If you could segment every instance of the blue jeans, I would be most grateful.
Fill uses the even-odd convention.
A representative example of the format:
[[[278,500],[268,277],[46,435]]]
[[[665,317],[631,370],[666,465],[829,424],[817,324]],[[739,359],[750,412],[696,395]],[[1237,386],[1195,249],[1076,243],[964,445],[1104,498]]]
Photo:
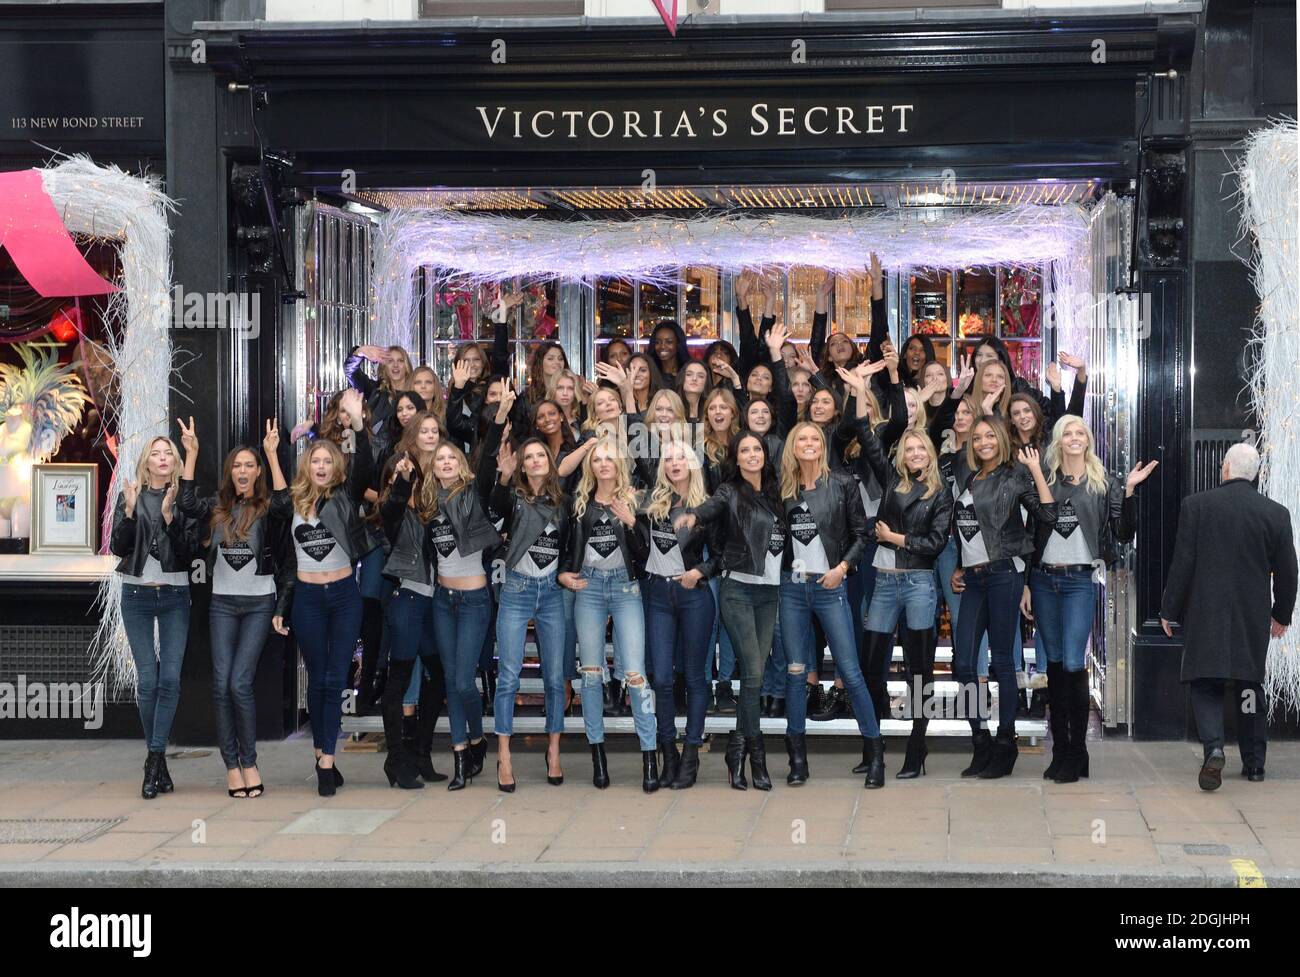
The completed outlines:
[[[210,608],[210,626],[214,695],[218,745],[228,770],[256,766],[256,711],[253,686],[257,665],[270,630],[275,608],[275,595],[243,596],[212,594]]]
[[[988,630],[992,678],[999,685],[999,730],[1014,730],[1018,693],[1013,655],[1014,634],[1019,628],[1019,605],[1023,588],[1023,575],[1011,566],[1008,559],[1005,568],[973,572],[968,568],[964,575],[965,590],[961,596],[963,610],[954,639],[953,662],[953,677],[965,686],[975,685],[979,635]],[[965,689],[963,700],[969,709],[980,699],[973,689]],[[980,728],[983,720],[977,715],[967,717],[974,732]]]
[[[563,644],[565,629],[564,604],[561,588],[554,574],[538,579],[508,569],[499,594],[496,628],[498,644],[498,676],[494,707],[495,732],[499,735],[513,735],[514,701],[519,688],[528,622],[534,621],[539,648],[544,687],[547,734],[564,732]]]
[[[356,649],[361,626],[362,600],[355,577],[351,576],[325,585],[296,581],[291,616],[301,655],[308,674],[308,711],[312,727],[314,746],[327,756],[334,754],[340,730],[343,694],[349,667]]]
[[[789,633],[811,632],[814,614],[819,621],[826,635],[838,677],[842,679],[852,705],[861,735],[867,738],[880,737],[880,731],[874,708],[858,658],[857,629],[850,607],[847,589],[844,583],[833,589],[827,589],[809,575],[801,582],[795,582],[790,573],[783,573],[780,588],[780,614]],[[787,735],[803,735],[806,730],[806,679],[804,669],[792,663],[787,670]]]
[[[579,678],[577,665],[578,659],[578,642],[577,633],[573,610],[576,596],[575,592],[567,589],[562,589],[564,600],[565,623],[566,627],[563,651],[564,669],[564,681],[570,682]]]
[[[934,627],[937,604],[937,593],[932,570],[883,571],[877,574],[873,597],[866,617],[866,630],[891,635],[895,632],[900,616],[905,614],[907,628],[911,630],[926,630]]]
[[[606,622],[612,618],[614,625],[614,676],[626,682],[627,677],[639,677],[641,683],[628,686],[636,730],[642,751],[655,750],[656,732],[653,698],[646,675],[645,658],[645,617],[639,582],[629,577],[626,569],[606,570],[584,567],[581,575],[588,585],[575,593],[574,618],[579,640],[583,682],[582,709],[588,742],[594,744],[604,743],[603,700],[599,690],[604,681]]]
[[[1073,570],[1062,573],[1047,573],[1039,569],[1031,571],[1029,583],[1032,600],[1032,608],[1037,627],[1037,668],[1045,672],[1047,662],[1063,663],[1066,672],[1084,671],[1088,640],[1091,634],[1096,603],[1096,590],[1090,570]]]
[[[954,644],[957,631],[961,600],[961,595],[951,591],[951,577],[958,564],[958,556],[955,538],[950,538],[947,545],[937,559],[936,570],[944,596],[945,602],[950,609],[951,628]],[[978,677],[985,678],[989,675],[988,660],[988,635],[986,631],[981,635],[977,663]],[[1017,672],[1024,669],[1021,631],[1018,625],[1014,635],[1013,653]],[[1045,671],[1045,663],[1038,663],[1039,670]]]
[[[717,681],[730,683],[736,674],[736,656],[730,636],[721,615],[720,586],[719,578],[715,577],[708,582],[718,609],[713,624],[710,647],[710,659],[714,645],[718,647]]]
[[[488,587],[462,591],[437,586],[434,591],[433,626],[445,676],[451,740],[453,747],[483,738],[483,703],[475,680],[484,634],[489,625],[492,603]]]
[[[383,577],[383,570],[387,557],[382,547],[376,547],[358,560],[359,589],[362,597],[367,599],[384,600],[391,591],[391,583]]]
[[[137,673],[137,702],[148,750],[153,753],[165,751],[179,701],[180,675],[187,644],[191,600],[188,586],[146,586],[123,583],[121,602],[123,622]],[[154,632],[155,620],[158,632],[158,647],[155,653]]]
[[[687,717],[686,742],[697,745],[702,744],[709,686],[707,674],[710,631],[716,608],[711,590],[702,584],[687,590],[678,581],[648,575],[643,584],[643,594],[650,668],[654,678],[655,708],[659,741],[672,741],[676,739],[674,685],[674,649],[682,649],[686,686]]]
[[[427,671],[426,667],[422,662],[412,670],[411,677],[403,697],[403,706],[414,707],[418,705],[421,684]]]
[[[877,576],[877,571],[873,564],[877,546],[874,540],[876,519],[872,518],[869,522],[869,540],[866,546],[857,572],[848,576],[845,581],[850,604],[850,610],[857,629],[859,660],[860,667],[866,668],[866,653],[865,631],[857,625],[864,621],[873,599]],[[889,664],[888,658],[884,663],[885,678],[887,679]]]

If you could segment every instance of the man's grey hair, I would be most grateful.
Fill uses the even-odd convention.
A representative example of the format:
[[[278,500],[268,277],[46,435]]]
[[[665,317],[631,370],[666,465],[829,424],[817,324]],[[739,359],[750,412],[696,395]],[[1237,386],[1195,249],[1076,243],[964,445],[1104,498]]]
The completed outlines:
[[[1224,463],[1227,470],[1227,478],[1239,478],[1253,481],[1257,475],[1261,464],[1261,458],[1256,448],[1249,444],[1243,442],[1232,445],[1225,454]]]

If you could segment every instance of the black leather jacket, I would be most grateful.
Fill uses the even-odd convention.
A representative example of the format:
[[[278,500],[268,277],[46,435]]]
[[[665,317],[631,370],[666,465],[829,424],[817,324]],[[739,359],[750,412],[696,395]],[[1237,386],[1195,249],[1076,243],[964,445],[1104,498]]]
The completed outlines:
[[[956,491],[959,497],[968,486],[972,493],[976,515],[990,562],[1020,556],[1028,556],[1034,550],[1034,535],[1025,525],[1020,512],[1022,506],[1036,522],[1055,523],[1057,515],[1057,503],[1042,503],[1029,471],[1017,462],[1008,462],[1001,465],[983,479],[976,479],[976,473],[968,474],[964,484],[959,484]],[[958,533],[958,545],[963,545]]]
[[[882,381],[888,399],[881,407],[889,413],[889,419],[884,422],[866,417],[859,418],[855,416],[856,404],[851,396],[847,401],[837,434],[837,441],[847,437],[855,438],[860,448],[858,455],[849,466],[858,480],[867,487],[868,496],[874,500],[882,499],[884,484],[867,458],[866,434],[873,434],[881,452],[887,457],[907,427],[907,407],[903,385],[891,383],[886,375]]]
[[[265,515],[250,525],[248,539],[250,548],[256,555],[256,575],[274,575],[277,595],[275,614],[283,617],[292,599],[291,593],[296,577],[296,562],[291,541],[287,531],[293,513],[289,489],[271,491],[269,506]],[[216,496],[198,497],[193,480],[182,478],[180,484],[180,510],[196,521],[200,546],[205,536],[210,536],[210,520],[217,503]],[[204,556],[209,580],[213,579],[214,568],[219,548],[218,540],[213,536],[207,542]]]
[[[201,552],[197,522],[180,509],[179,503],[173,507],[173,517],[170,524],[164,524],[161,513],[161,504],[166,490],[154,490],[142,487],[139,492],[133,516],[127,517],[125,495],[120,495],[116,503],[110,539],[110,553],[121,558],[116,570],[125,575],[139,577],[143,571],[153,542],[157,538],[156,556],[164,572],[189,572],[191,560]]]
[[[834,568],[842,561],[849,564],[849,573],[855,573],[866,547],[867,519],[859,491],[852,475],[846,472],[830,471],[828,479],[820,479],[812,490],[800,489],[795,497],[783,500],[787,525],[792,511],[805,501],[816,524],[827,558],[828,567]],[[783,559],[783,569],[792,570],[792,544],[788,534]]]
[[[503,530],[509,537],[505,560],[506,569],[514,569],[550,522],[558,528],[558,552],[562,556],[568,552],[569,540],[573,523],[569,497],[565,496],[558,508],[544,497],[531,501],[524,498],[515,490],[498,482],[493,488],[490,500],[491,515],[503,521]]]
[[[685,570],[699,569],[703,579],[709,579],[717,575],[720,565],[720,555],[710,548],[710,535],[702,525],[698,524],[692,529],[678,534],[683,565]],[[671,520],[655,521],[643,508],[637,512],[638,531],[648,541],[646,554],[648,559],[652,528],[657,525],[662,531],[675,532]],[[680,498],[674,495],[673,504],[670,508],[670,515],[673,507],[680,505]]]
[[[610,516],[618,544],[629,578],[636,579],[644,575],[644,565],[648,556],[649,538],[648,526],[637,520],[632,528],[627,527],[610,512]],[[583,567],[585,548],[601,510],[593,500],[589,500],[582,517],[570,520],[571,527],[568,544],[561,561],[561,572],[580,573]]]
[[[726,481],[719,485],[711,498],[692,510],[698,522],[709,528],[711,552],[721,553],[719,572],[734,572],[761,576],[765,570],[768,541],[774,524],[784,518],[778,506],[760,496],[747,484],[742,488],[736,481]]]
[[[356,447],[344,483],[333,490],[317,507],[316,519],[324,525],[343,548],[350,561],[355,562],[370,552],[377,544],[359,510],[371,481],[373,464],[370,440],[364,431],[356,433]]]
[[[899,488],[901,478],[889,459],[879,438],[867,428],[861,439],[862,453],[879,484],[885,486],[877,516],[890,530],[904,534],[905,542],[901,547],[882,542],[877,545],[894,551],[896,568],[902,570],[920,570],[933,569],[938,555],[945,549],[952,527],[954,504],[952,495],[945,482],[928,498],[923,497],[927,487],[923,482],[913,481],[909,490],[903,493]]]
[[[381,524],[391,547],[383,569],[383,575],[397,580],[408,579],[424,584],[430,583],[430,567],[437,553],[430,544],[427,528],[409,505],[411,482],[399,476],[394,483],[392,490],[379,509]]]
[[[1132,542],[1136,535],[1137,511],[1137,496],[1126,496],[1126,480],[1124,476],[1107,473],[1106,518],[1101,522],[1098,540],[1093,541],[1093,550],[1108,567],[1118,562],[1124,545]],[[1048,542],[1055,520],[1051,523],[1036,522],[1034,526],[1034,550],[1031,565],[1038,565]]]

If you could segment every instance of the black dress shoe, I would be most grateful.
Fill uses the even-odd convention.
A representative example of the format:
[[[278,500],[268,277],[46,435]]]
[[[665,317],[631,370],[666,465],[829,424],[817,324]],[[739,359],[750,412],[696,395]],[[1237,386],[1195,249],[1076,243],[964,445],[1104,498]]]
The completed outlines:
[[[1225,755],[1222,749],[1215,749],[1206,756],[1198,776],[1198,784],[1202,790],[1211,791],[1218,789],[1221,785],[1222,773],[1226,760]]]

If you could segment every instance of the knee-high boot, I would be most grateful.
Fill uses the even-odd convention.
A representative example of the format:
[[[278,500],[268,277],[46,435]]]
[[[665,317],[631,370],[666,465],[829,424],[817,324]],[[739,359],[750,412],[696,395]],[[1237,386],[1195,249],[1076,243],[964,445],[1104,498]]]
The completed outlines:
[[[922,692],[920,697],[912,697],[912,729],[908,741],[904,763],[896,775],[899,779],[912,779],[924,774],[925,761],[928,754],[925,739],[933,694],[935,648],[937,643],[937,631],[932,627],[927,629],[917,630],[907,629],[903,631],[904,651],[913,693],[917,677],[922,681]]]
[[[417,710],[417,737],[414,761],[421,778],[428,783],[447,781],[447,775],[438,773],[433,766],[431,754],[436,725],[441,712],[445,694],[445,680],[440,661],[433,659],[428,664],[428,672],[422,679]]]
[[[400,786],[405,789],[423,788],[414,760],[402,738],[402,727],[403,723],[402,702],[415,662],[394,660],[390,665],[390,673],[381,704],[381,708],[387,748],[384,770],[391,786]]]
[[[1054,779],[1058,783],[1075,783],[1081,777],[1088,777],[1089,760],[1086,745],[1086,738],[1090,709],[1090,697],[1087,670],[1061,673],[1068,691],[1069,740],[1065,758]]]
[[[1047,665],[1049,713],[1048,720],[1052,743],[1052,759],[1043,774],[1043,779],[1054,780],[1061,769],[1069,750],[1069,691],[1067,677],[1062,663],[1049,661]]]
[[[377,685],[378,668],[382,642],[384,619],[382,601],[370,598],[362,598],[362,624],[360,634],[363,647],[361,668],[357,693],[357,714],[365,714],[373,711],[383,691]]]

